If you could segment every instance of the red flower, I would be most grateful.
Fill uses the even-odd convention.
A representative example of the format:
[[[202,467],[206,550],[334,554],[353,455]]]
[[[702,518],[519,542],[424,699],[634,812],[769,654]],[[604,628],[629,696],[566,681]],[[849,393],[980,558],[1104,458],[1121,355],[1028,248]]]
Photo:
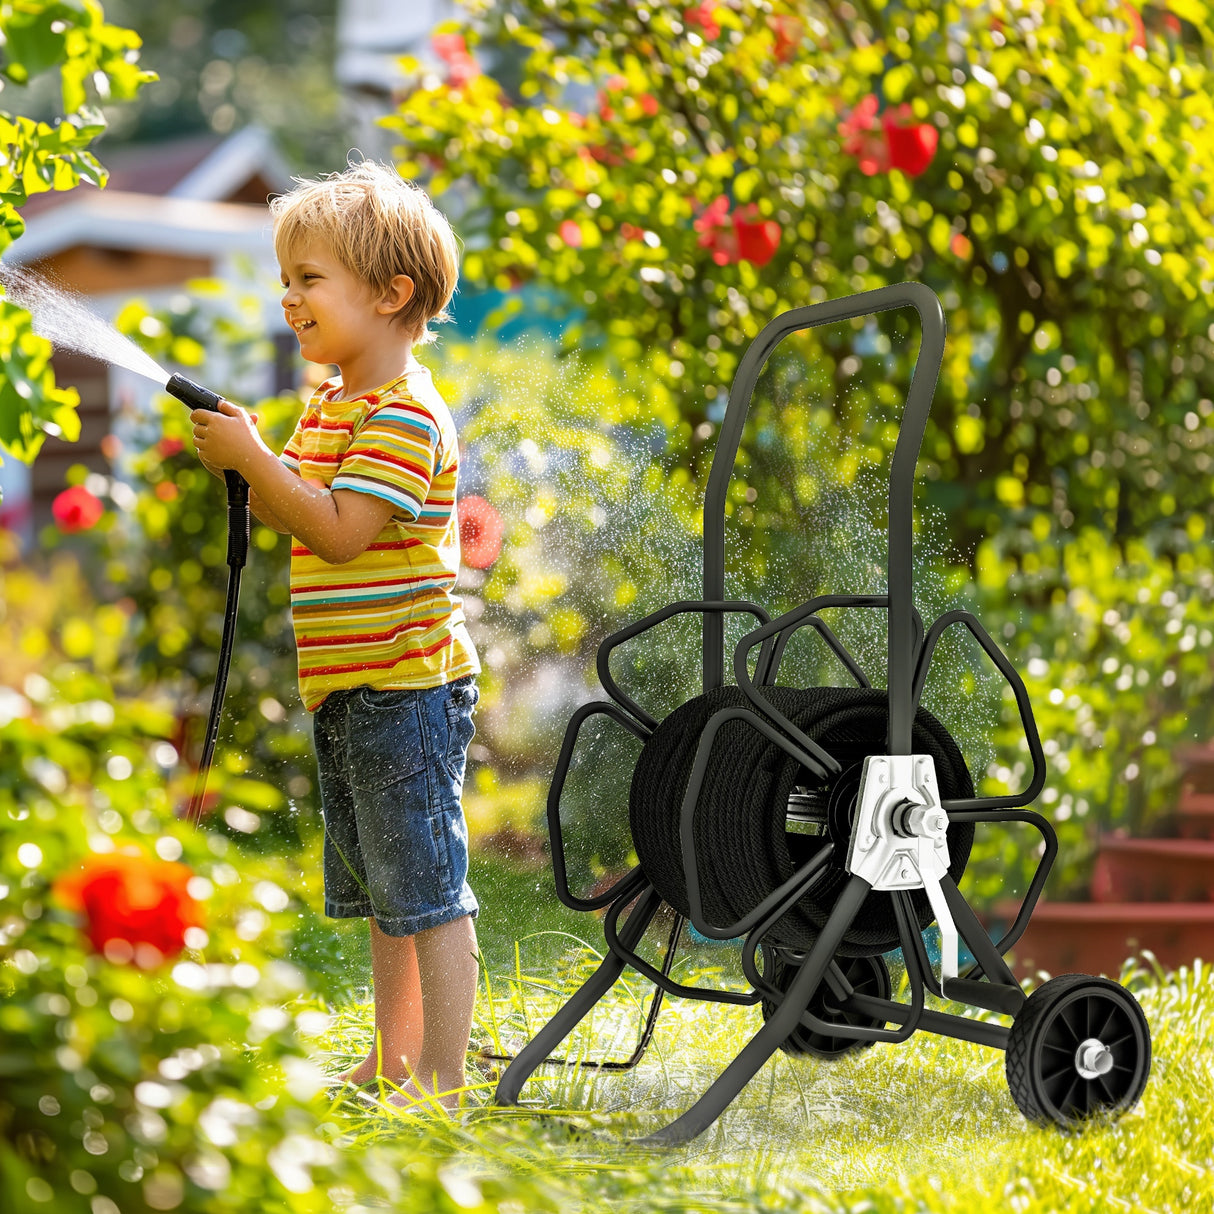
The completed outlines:
[[[774,36],[774,56],[779,63],[786,63],[790,61],[798,48],[804,33],[804,25],[800,17],[793,15],[770,15],[765,19]]]
[[[58,494],[52,504],[52,513],[56,523],[61,531],[69,533],[90,529],[95,526],[104,512],[103,503],[83,486],[73,486]]]
[[[729,218],[729,198],[723,195],[715,199],[693,223],[693,227],[700,235],[697,242],[699,247],[711,249],[714,263],[723,266],[737,260],[736,239]]]
[[[474,58],[468,50],[464,36],[457,33],[435,34],[432,39],[432,47],[435,54],[448,65],[447,85],[453,89],[459,89],[481,73]]]
[[[699,233],[698,246],[711,249],[714,262],[721,266],[745,260],[759,266],[767,264],[774,255],[782,237],[782,228],[773,220],[761,220],[756,204],[750,204],[730,215],[728,197],[723,195],[715,199],[692,224]]]
[[[760,219],[757,205],[751,204],[733,215],[733,227],[736,239],[739,259],[749,261],[760,267],[768,263],[775,254],[781,240],[782,230],[777,221]]]
[[[443,34],[435,34],[432,38],[432,49],[438,57],[449,63],[455,58],[468,54],[466,40],[462,34],[452,32]]]
[[[951,252],[960,259],[967,260],[972,256],[973,248],[971,240],[960,232],[955,232],[951,238],[949,247]]]
[[[862,172],[869,176],[889,169],[888,145],[876,121],[879,105],[876,94],[869,94],[859,102],[848,116],[839,124],[839,132],[843,139],[844,152],[857,158]]]
[[[721,35],[721,28],[716,22],[714,17],[716,5],[709,3],[701,3],[695,7],[684,10],[683,17],[686,24],[698,26],[701,30],[705,39],[712,42]]]
[[[193,874],[185,865],[158,860],[134,849],[89,857],[78,872],[57,879],[53,891],[68,906],[86,914],[85,930],[93,947],[113,960],[134,960],[144,966],[174,957],[184,949],[186,929],[202,926],[202,910],[186,888]]]
[[[644,93],[639,98],[639,102],[644,115],[648,117],[655,117],[659,110],[659,103],[657,98],[651,93]]]
[[[920,176],[930,165],[938,145],[938,132],[935,127],[927,123],[904,125],[911,116],[911,109],[907,104],[886,112],[882,118],[882,124],[889,151],[890,166],[899,169],[912,177]]]
[[[912,111],[907,104],[881,114],[879,126],[877,119],[879,104],[875,94],[868,94],[839,126],[844,152],[857,158],[860,170],[868,177],[895,167],[913,177],[922,174],[932,162],[938,143],[938,131],[930,124],[907,123]]]
[[[458,504],[458,513],[462,562],[470,568],[484,569],[492,565],[500,553],[503,533],[503,520],[495,508],[483,498],[475,495],[461,498]]]
[[[469,55],[451,63],[448,74],[447,83],[452,90],[461,89],[471,80],[480,75],[479,67],[474,59]]]
[[[583,241],[581,229],[576,221],[568,219],[560,224],[558,231],[560,239],[568,246],[572,248],[581,248]]]
[[[181,452],[184,448],[184,444],[182,440],[174,437],[165,437],[160,440],[157,445],[157,452],[163,458],[169,458]]]

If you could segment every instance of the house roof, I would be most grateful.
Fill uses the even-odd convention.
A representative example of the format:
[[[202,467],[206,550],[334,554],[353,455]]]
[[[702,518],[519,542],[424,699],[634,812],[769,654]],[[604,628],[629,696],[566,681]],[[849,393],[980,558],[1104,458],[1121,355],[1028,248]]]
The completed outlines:
[[[291,189],[291,175],[267,131],[253,125],[227,136],[204,134],[151,143],[120,145],[111,150],[100,146],[100,158],[109,172],[106,190],[227,202],[254,178],[260,178],[273,193]],[[71,190],[46,192],[32,196],[21,210],[26,219],[57,207],[96,188],[85,182]]]
[[[84,244],[114,249],[134,249],[188,255],[215,255],[240,252],[265,253],[268,248],[269,218],[265,208],[242,203],[213,202],[112,191],[107,188],[64,203],[29,224],[25,234],[5,252],[5,261],[19,264],[41,260],[65,249]]]
[[[27,231],[5,254],[6,260],[17,263],[39,260],[78,244],[205,254],[264,249],[268,219],[263,205],[265,194],[291,188],[290,173],[263,129],[250,126],[228,137],[196,136],[164,143],[121,147],[102,157],[111,175],[104,191],[85,183],[69,191],[36,194],[22,209]]]

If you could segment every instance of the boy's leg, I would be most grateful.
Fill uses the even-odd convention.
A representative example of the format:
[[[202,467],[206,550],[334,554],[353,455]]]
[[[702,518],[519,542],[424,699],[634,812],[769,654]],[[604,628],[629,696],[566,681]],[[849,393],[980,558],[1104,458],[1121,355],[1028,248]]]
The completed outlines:
[[[415,937],[393,937],[381,931],[375,919],[368,920],[370,926],[375,1022],[375,1037],[368,1057],[339,1077],[357,1085],[368,1083],[380,1075],[398,1085],[406,1079],[410,1070],[416,1070],[423,1043],[423,1009]],[[382,1053],[382,1071],[378,1070]]]
[[[479,975],[476,935],[472,916],[464,916],[413,936],[416,947],[425,1028],[420,1058],[413,1068],[413,1079],[402,1086],[405,1100],[394,1099],[392,1103],[404,1103],[436,1093],[453,1093],[439,1099],[446,1108],[458,1108],[458,1090],[465,1086],[465,1062],[470,1036]]]

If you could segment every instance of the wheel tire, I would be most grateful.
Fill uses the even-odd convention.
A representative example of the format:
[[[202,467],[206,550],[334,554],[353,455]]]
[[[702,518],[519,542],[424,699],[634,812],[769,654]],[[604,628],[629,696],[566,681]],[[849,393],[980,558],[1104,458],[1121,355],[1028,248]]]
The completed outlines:
[[[829,1060],[876,1043],[843,1036],[828,1036],[799,1024],[779,1047],[791,1056],[809,1055]],[[891,982],[885,961],[881,955],[852,957],[836,955],[834,960],[857,993],[883,999],[891,998]],[[885,1022],[860,1013],[846,1011],[838,1006],[828,984],[823,979],[804,1009],[828,1023],[877,1028],[884,1027]],[[799,965],[791,960],[784,951],[764,944],[763,948],[765,977],[781,991],[786,992],[799,970]],[[761,1003],[763,1017],[766,1022],[780,1005],[764,998]]]
[[[1050,979],[1030,995],[1012,1025],[1006,1053],[1006,1072],[1011,1096],[1029,1121],[1074,1127],[1096,1112],[1119,1114],[1136,1105],[1146,1086],[1151,1062],[1150,1029],[1140,1006],[1129,990],[1107,979],[1071,973]],[[1111,1068],[1104,1073],[1081,1069],[1080,1048],[1094,1039],[1111,1053]]]

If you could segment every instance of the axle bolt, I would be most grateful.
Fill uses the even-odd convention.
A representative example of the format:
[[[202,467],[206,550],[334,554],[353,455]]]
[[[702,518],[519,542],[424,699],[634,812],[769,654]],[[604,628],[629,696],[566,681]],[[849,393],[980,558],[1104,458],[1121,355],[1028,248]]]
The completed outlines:
[[[938,806],[916,804],[909,801],[904,801],[892,810],[891,824],[895,833],[904,838],[921,837],[940,841],[945,838],[948,826],[948,818],[944,810]]]
[[[1113,1068],[1114,1062],[1112,1052],[1098,1038],[1087,1038],[1077,1047],[1075,1055],[1075,1068],[1081,1077],[1088,1080],[1093,1080],[1108,1073]]]

